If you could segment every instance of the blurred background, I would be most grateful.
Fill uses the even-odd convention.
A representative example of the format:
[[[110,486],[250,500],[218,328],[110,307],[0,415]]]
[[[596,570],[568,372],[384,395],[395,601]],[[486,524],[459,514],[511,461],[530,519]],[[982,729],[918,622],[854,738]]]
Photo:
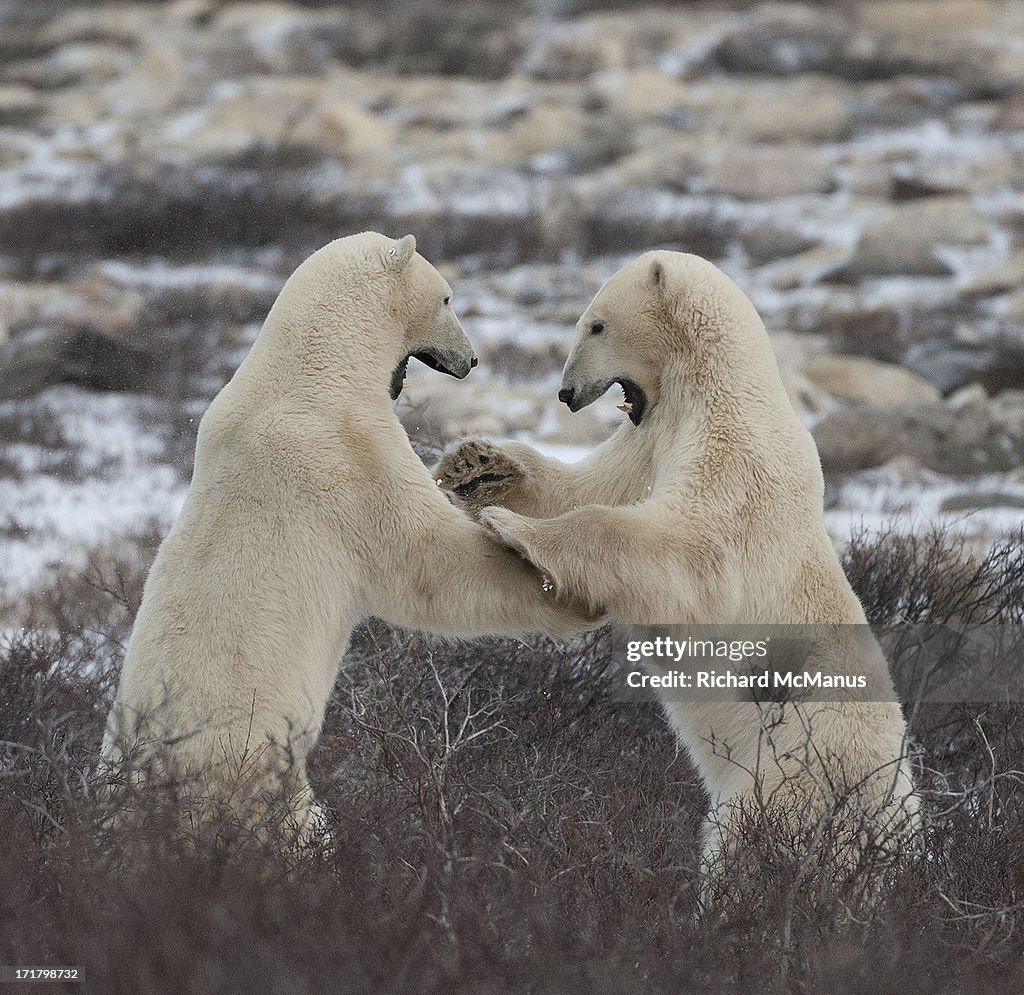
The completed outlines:
[[[768,325],[794,404],[814,432],[827,475],[827,519],[839,546],[855,531],[893,521],[907,532],[948,521],[980,547],[1024,522],[1024,8],[1013,0],[632,4],[514,0],[507,2],[226,3],[207,0],[121,4],[0,0],[0,624],[19,624],[39,589],[79,569],[100,549],[145,557],[172,521],[188,484],[197,419],[245,353],[285,278],[304,256],[331,238],[368,228],[399,236],[408,232],[454,284],[456,308],[481,355],[481,366],[462,384],[416,369],[398,410],[410,434],[429,449],[467,432],[521,438],[573,459],[604,438],[620,418],[613,397],[572,417],[554,397],[575,321],[603,280],[631,256],[657,245],[695,252],[715,260],[749,293]]]

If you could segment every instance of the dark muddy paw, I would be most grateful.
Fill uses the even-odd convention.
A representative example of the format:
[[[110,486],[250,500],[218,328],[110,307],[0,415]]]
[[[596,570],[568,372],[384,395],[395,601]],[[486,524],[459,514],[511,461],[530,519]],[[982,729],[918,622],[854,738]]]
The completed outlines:
[[[491,505],[500,504],[510,491],[526,475],[522,464],[506,455],[497,445],[483,440],[468,440],[458,444],[443,456],[434,471],[434,478],[443,489],[449,492],[468,508],[478,509]]]

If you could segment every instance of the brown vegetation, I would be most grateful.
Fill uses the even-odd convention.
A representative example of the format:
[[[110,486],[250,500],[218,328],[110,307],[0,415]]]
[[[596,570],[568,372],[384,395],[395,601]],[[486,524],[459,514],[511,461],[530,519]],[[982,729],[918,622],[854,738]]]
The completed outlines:
[[[609,701],[608,641],[601,636],[568,649],[510,642],[446,645],[371,623],[359,630],[332,702],[312,776],[332,812],[333,840],[296,854],[227,830],[198,839],[183,839],[156,806],[145,842],[106,829],[106,806],[96,798],[95,756],[125,637],[139,595],[144,563],[98,558],[82,578],[35,601],[36,624],[6,640],[0,655],[0,828],[6,843],[0,862],[0,963],[79,964],[89,991],[298,991],[866,991],[1016,990],[1021,985],[1020,861],[1024,846],[1019,706],[958,706],[914,715],[928,823],[924,853],[894,869],[877,905],[859,904],[857,875],[828,883],[759,835],[751,840],[764,875],[726,877],[713,910],[695,919],[697,833],[705,799],[655,707]],[[847,557],[850,574],[877,620],[913,604],[937,617],[961,615],[965,592],[938,575],[939,554],[908,556],[902,539],[857,540]],[[989,615],[1013,611],[1001,593],[1024,577],[1019,543],[978,565],[1003,583],[987,589]]]

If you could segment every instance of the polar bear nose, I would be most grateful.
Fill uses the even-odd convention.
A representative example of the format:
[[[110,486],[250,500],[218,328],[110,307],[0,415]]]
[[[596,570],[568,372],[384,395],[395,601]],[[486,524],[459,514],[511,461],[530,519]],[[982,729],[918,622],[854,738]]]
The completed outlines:
[[[575,393],[575,388],[561,388],[558,393],[558,400],[561,402],[571,406]]]

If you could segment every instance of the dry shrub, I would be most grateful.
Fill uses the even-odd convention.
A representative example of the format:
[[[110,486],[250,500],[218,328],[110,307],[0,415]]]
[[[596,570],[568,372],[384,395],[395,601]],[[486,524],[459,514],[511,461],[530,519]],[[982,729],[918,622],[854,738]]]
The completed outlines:
[[[884,626],[892,623],[978,625],[990,623],[1017,624],[1024,622],[1024,528],[995,543],[982,555],[969,552],[963,539],[947,528],[905,535],[892,529],[872,537],[867,531],[855,536],[844,555],[843,566],[872,626]]]
[[[273,246],[287,272],[310,252],[338,236],[369,229],[398,234],[413,232],[424,255],[433,260],[472,257],[503,265],[558,257],[564,251],[586,255],[639,252],[657,245],[672,245],[713,258],[722,258],[736,226],[712,210],[665,212],[642,190],[625,188],[611,207],[606,198],[584,203],[565,182],[526,196],[519,210],[466,212],[451,206],[412,210],[377,193],[352,189],[325,201],[305,159],[289,149],[268,151],[258,147],[197,175],[188,168],[165,165],[137,174],[124,165],[96,167],[88,181],[89,196],[71,202],[59,197],[22,202],[0,209],[0,241],[18,261],[25,278],[73,272],[81,260],[99,256],[155,255],[178,260]],[[552,204],[558,204],[558,225],[552,226]]]
[[[107,992],[498,991],[900,991],[1019,990],[1024,978],[1020,921],[1024,837],[1019,706],[967,707],[971,720],[953,728],[918,717],[927,823],[923,856],[908,855],[886,871],[887,882],[870,904],[857,906],[858,869],[839,882],[808,871],[768,834],[752,832],[748,851],[764,874],[725,874],[713,909],[696,917],[698,830],[705,803],[694,772],[676,751],[664,721],[654,707],[610,702],[607,636],[559,649],[543,641],[456,644],[405,634],[373,621],[357,631],[310,772],[332,815],[333,842],[300,851],[240,833],[189,839],[155,800],[146,841],[107,830],[110,813],[96,793],[96,756],[127,614],[119,593],[106,608],[70,589],[63,596],[81,600],[79,611],[50,609],[48,631],[27,631],[0,648],[0,834],[0,963],[80,964],[90,990]],[[915,600],[918,589],[945,590],[939,578],[902,559],[903,583],[883,570],[892,538],[854,544],[851,574],[863,592],[867,576],[887,577],[891,602],[877,601],[879,613]],[[108,653],[97,653],[95,634],[109,628]]]

